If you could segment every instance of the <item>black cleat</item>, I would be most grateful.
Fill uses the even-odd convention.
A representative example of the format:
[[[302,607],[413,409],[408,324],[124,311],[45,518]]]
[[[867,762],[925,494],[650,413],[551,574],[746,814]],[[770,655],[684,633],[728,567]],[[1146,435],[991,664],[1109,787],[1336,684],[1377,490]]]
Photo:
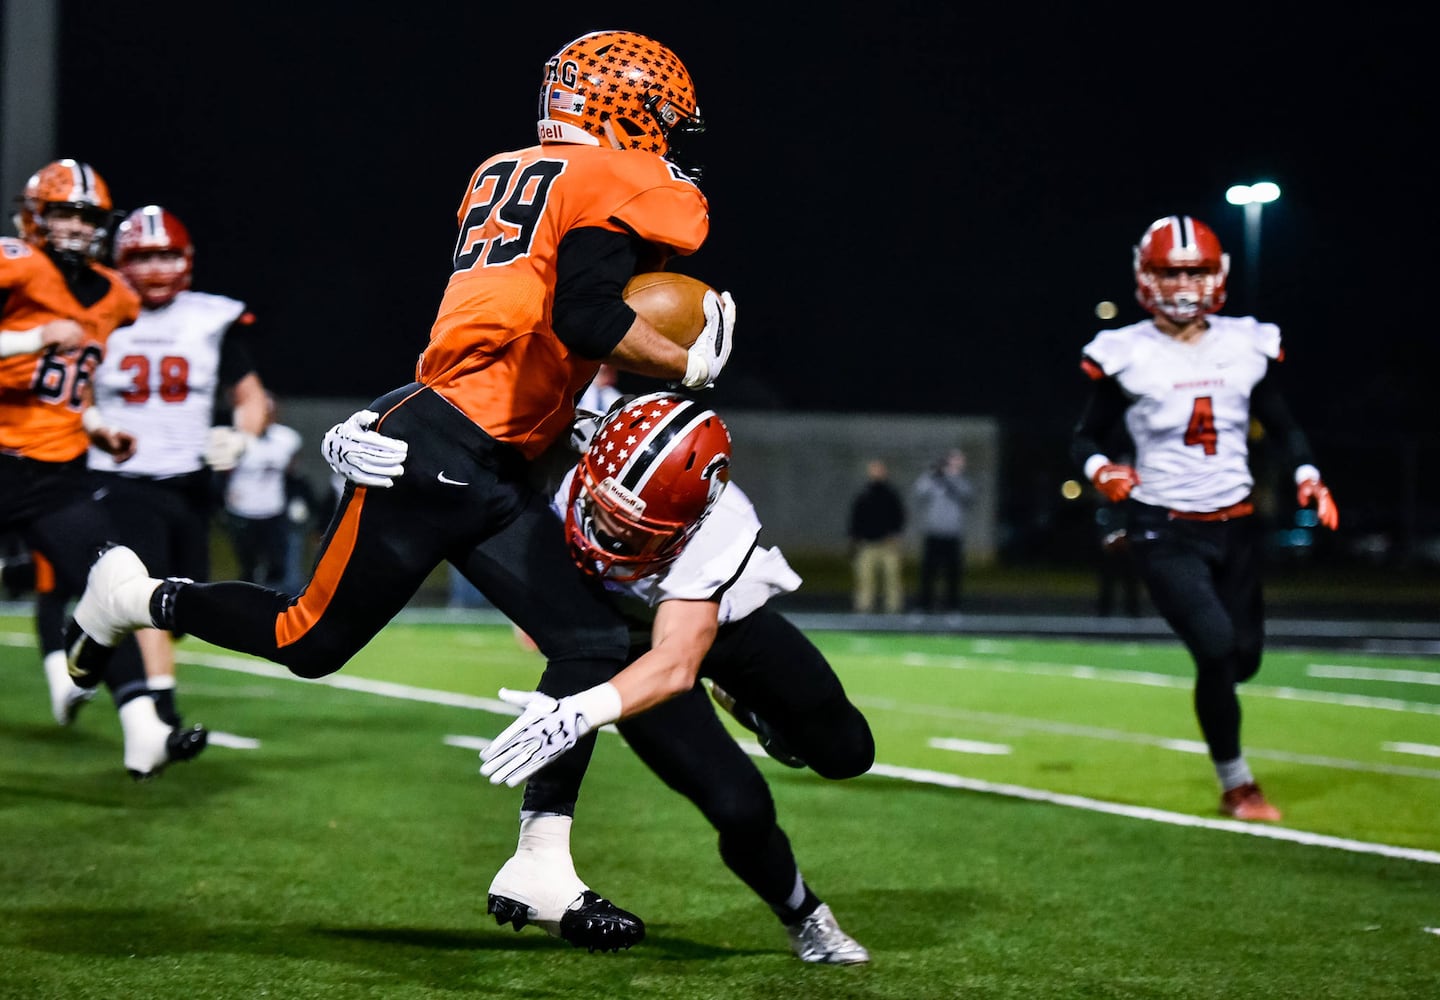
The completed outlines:
[[[169,764],[192,760],[206,748],[208,740],[208,732],[203,726],[195,725],[187,729],[174,728],[165,739],[166,760],[149,771],[142,771],[132,768],[128,769],[133,779],[138,782],[151,780],[159,775]]]
[[[503,926],[508,923],[513,924],[514,930],[518,933],[529,921],[529,910],[528,906],[515,900],[502,896],[492,894],[488,896],[487,912],[494,915],[498,925]]]
[[[561,917],[558,933],[561,938],[576,947],[582,947],[593,953],[597,951],[613,952],[629,948],[643,940],[645,933],[644,923],[638,916],[620,908],[587,888]],[[526,904],[502,895],[489,894],[487,911],[495,916],[498,925],[511,924],[517,932],[530,923],[530,909]]]
[[[644,923],[638,916],[622,909],[587,888],[575,904],[563,914],[560,924],[560,936],[574,946],[587,948],[591,953],[598,951],[616,951],[629,948],[643,940],[645,933]]]

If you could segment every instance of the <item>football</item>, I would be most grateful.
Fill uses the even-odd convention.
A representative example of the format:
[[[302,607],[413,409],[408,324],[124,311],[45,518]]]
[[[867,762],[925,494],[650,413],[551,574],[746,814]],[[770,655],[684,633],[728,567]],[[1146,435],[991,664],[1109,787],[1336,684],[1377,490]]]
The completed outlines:
[[[663,271],[642,273],[633,277],[625,286],[623,297],[627,304],[670,340],[686,348],[691,346],[705,326],[703,299],[710,286],[702,281],[680,273]]]

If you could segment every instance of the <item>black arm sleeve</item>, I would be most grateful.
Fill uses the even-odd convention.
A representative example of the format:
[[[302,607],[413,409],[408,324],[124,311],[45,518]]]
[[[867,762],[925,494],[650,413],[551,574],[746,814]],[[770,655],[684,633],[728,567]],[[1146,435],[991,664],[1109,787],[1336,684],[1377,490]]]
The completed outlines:
[[[1274,439],[1281,450],[1291,458],[1294,466],[1313,464],[1311,448],[1307,437],[1293,416],[1278,385],[1277,362],[1271,359],[1265,375],[1252,390],[1250,401],[1251,413]]]
[[[252,327],[248,312],[245,317],[231,324],[222,337],[219,366],[219,380],[222,386],[233,386],[245,376],[257,370],[246,334]]]
[[[1085,463],[1092,455],[1108,453],[1104,442],[1110,438],[1120,424],[1130,403],[1116,380],[1110,376],[1093,381],[1090,395],[1073,430],[1070,454],[1072,461],[1082,469]]]
[[[570,231],[562,239],[557,254],[557,276],[551,323],[557,336],[566,347],[585,358],[596,360],[609,356],[633,323],[636,314],[622,299],[625,283],[636,273],[642,244],[633,236],[596,228],[583,228]]]

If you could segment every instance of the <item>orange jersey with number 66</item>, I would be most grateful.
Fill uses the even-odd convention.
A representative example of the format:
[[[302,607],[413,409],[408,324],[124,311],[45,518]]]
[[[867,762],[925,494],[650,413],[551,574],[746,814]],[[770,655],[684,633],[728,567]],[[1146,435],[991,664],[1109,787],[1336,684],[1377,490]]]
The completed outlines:
[[[81,421],[93,372],[103,358],[106,340],[116,328],[132,323],[139,316],[140,298],[115,270],[91,264],[85,303],[77,299],[54,262],[43,251],[21,240],[0,237],[0,330],[21,331],[34,328],[56,319],[75,319],[87,334],[80,348],[61,352],[50,349],[0,359],[0,452],[48,462],[67,462],[84,454],[90,442]]]
[[[708,203],[695,184],[669,162],[648,152],[566,144],[547,144],[491,157],[476,170],[459,211],[460,230],[454,258],[454,270],[417,370],[417,379],[448,399],[495,439],[509,443],[531,459],[548,447],[573,420],[575,398],[596,372],[600,362],[573,354],[554,332],[551,323],[559,245],[568,232],[584,227],[631,234],[656,246],[660,258],[695,252],[709,233]]]

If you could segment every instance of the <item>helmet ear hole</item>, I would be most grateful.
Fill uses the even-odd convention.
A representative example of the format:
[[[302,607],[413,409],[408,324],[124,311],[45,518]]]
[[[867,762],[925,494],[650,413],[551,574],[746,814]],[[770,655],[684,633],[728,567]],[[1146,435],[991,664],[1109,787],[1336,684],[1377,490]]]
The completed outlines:
[[[641,124],[628,117],[616,117],[611,119],[625,134],[629,138],[634,139],[645,135],[647,131]]]

